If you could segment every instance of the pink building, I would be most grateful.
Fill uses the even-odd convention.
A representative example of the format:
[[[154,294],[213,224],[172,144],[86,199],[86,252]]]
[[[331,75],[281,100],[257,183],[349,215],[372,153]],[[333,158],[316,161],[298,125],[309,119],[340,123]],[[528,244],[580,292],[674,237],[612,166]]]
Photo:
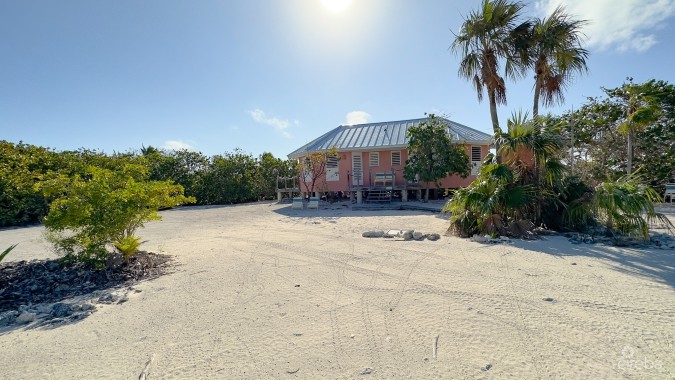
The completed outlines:
[[[341,192],[345,195],[356,196],[359,201],[363,199],[373,201],[383,200],[390,201],[392,197],[406,201],[410,195],[419,197],[419,190],[426,188],[426,184],[407,181],[403,176],[403,170],[408,154],[407,146],[408,142],[407,129],[427,119],[418,119],[340,126],[311,141],[288,155],[290,159],[302,160],[309,152],[325,152],[335,147],[338,153],[337,157],[329,158],[325,178],[320,178],[314,188],[314,192]],[[492,136],[444,118],[453,142],[464,144],[472,166],[472,174],[465,179],[455,175],[444,178],[440,181],[442,189],[454,189],[466,186],[474,180],[479,165],[488,153]],[[301,189],[305,192],[305,186],[301,184]],[[430,184],[431,189],[436,185]]]

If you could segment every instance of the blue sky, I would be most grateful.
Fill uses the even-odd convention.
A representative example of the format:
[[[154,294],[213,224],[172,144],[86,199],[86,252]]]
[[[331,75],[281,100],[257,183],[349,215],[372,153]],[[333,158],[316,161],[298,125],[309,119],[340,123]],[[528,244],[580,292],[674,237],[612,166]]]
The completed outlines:
[[[491,132],[488,103],[479,103],[470,83],[457,77],[458,59],[448,48],[468,11],[479,7],[480,1],[418,0],[353,0],[341,11],[330,10],[322,0],[223,0],[219,1],[129,0],[103,1],[79,0],[3,0],[0,7],[0,140],[19,141],[64,150],[82,147],[110,152],[137,149],[143,145],[170,148],[184,147],[211,155],[239,149],[257,155],[267,150],[279,158],[337,125],[353,122],[397,120],[422,117],[425,112],[436,112],[481,131]],[[675,0],[546,0],[527,2],[527,16],[541,16],[558,4],[565,4],[569,12],[590,21],[586,31],[590,72],[568,86],[565,105],[543,110],[557,113],[584,104],[586,97],[602,95],[600,87],[617,87],[629,76],[640,82],[655,77],[675,84]],[[531,110],[532,76],[507,86],[508,105],[498,109],[502,125],[513,110]]]

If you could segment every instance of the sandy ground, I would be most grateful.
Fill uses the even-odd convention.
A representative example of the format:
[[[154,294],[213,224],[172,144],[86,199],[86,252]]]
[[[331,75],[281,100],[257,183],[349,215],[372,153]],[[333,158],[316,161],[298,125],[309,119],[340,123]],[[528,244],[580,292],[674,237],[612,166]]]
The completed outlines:
[[[178,265],[175,273],[138,285],[142,291],[122,305],[104,306],[81,322],[52,329],[17,329],[0,331],[0,379],[104,378],[137,379],[148,359],[155,354],[149,379],[320,379],[324,378],[397,379],[515,378],[675,379],[675,252],[625,249],[595,245],[573,245],[561,237],[547,237],[543,240],[491,246],[445,236],[439,241],[408,242],[361,238],[363,230],[410,228],[426,232],[445,232],[448,221],[431,213],[406,211],[290,210],[290,206],[267,203],[225,207],[192,207],[163,212],[164,221],[150,223],[141,233],[147,250],[175,255]],[[0,230],[0,248],[16,242],[22,243],[7,259],[13,260],[50,257],[49,246],[41,240],[42,227]]]

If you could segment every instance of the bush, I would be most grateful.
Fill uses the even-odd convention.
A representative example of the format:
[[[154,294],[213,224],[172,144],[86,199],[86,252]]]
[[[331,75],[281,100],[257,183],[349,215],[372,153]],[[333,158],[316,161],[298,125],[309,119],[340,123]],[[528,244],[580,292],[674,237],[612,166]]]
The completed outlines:
[[[615,181],[607,181],[596,186],[593,202],[593,207],[597,220],[601,222],[613,236],[622,235],[638,237],[648,240],[648,222],[654,220],[659,221],[669,227],[671,231],[674,227],[666,216],[655,211],[653,203],[661,201],[660,195],[650,187],[642,184],[635,173],[625,176]]]
[[[44,221],[48,231],[49,238],[58,252],[77,260],[99,265],[108,257],[107,244],[113,244],[124,253],[126,258],[132,256],[139,244],[134,245],[136,230],[146,222],[160,219],[157,213],[158,209],[194,202],[194,198],[183,196],[183,188],[168,181],[146,181],[147,169],[138,165],[128,164],[115,171],[89,166],[83,176],[76,175],[71,178],[61,175],[47,181],[42,182],[37,186],[48,196],[56,196]]]

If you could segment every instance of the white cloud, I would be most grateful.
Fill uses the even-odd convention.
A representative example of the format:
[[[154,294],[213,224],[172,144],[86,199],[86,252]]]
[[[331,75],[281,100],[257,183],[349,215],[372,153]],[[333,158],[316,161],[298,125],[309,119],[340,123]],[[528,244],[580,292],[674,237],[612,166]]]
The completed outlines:
[[[271,126],[281,133],[284,137],[289,138],[291,137],[290,132],[289,134],[288,129],[291,124],[290,120],[285,120],[274,117],[267,117],[264,111],[260,109],[256,109],[252,111],[248,111],[249,115],[257,122],[263,124]],[[293,124],[297,125],[299,124],[299,120],[294,120]]]
[[[194,147],[190,144],[186,142],[179,140],[169,140],[164,142],[162,149],[168,150],[172,150],[176,151],[181,150],[190,150],[190,151],[194,150]]]
[[[371,117],[371,115],[366,112],[362,111],[351,111],[353,112],[349,112],[346,116],[346,124],[349,125],[364,124],[369,122]]]
[[[584,29],[587,39],[587,46],[601,50],[614,50],[622,52],[631,51],[644,52],[657,43],[657,38],[654,32],[662,27],[667,19],[675,15],[675,0],[541,0],[536,2],[537,8],[541,15],[549,15],[557,5],[564,5],[568,11],[574,18],[589,20],[588,24]]]

